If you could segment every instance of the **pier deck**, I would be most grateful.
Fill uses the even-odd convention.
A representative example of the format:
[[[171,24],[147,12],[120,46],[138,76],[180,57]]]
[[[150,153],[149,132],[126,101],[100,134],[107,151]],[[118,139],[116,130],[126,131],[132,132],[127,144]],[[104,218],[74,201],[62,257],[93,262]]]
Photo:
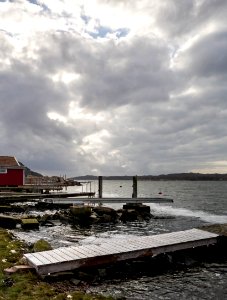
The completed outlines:
[[[154,256],[158,254],[207,245],[215,244],[219,235],[198,229],[191,229],[189,230],[181,231],[156,235],[131,238],[112,239],[104,243],[87,245],[64,247],[53,250],[26,254],[24,255],[27,260],[29,265],[33,266],[40,275],[76,269],[82,267],[88,267],[125,260],[140,258],[148,256]]]
[[[98,204],[102,203],[103,204],[107,204],[126,203],[135,203],[133,204],[140,203],[173,203],[173,199],[167,198],[118,198],[82,198],[76,197],[78,198],[63,198],[45,199],[43,200],[47,203],[60,204],[74,204],[81,203]]]
[[[23,193],[5,194],[1,194],[0,192],[0,203],[23,202],[24,201],[41,199],[48,198],[58,198],[77,197],[92,197],[96,194],[92,192],[75,192],[73,193],[52,193],[48,194],[36,193]]]

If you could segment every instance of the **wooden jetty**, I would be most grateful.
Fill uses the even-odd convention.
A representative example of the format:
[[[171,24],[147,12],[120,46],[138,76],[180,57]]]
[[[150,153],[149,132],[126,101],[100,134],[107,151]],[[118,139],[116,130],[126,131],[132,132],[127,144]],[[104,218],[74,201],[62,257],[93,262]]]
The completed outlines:
[[[63,198],[43,199],[45,203],[60,204],[75,204],[75,206],[78,202],[79,204],[83,203],[92,204],[110,204],[127,203],[131,203],[135,204],[140,203],[173,203],[173,199],[167,198],[163,198],[159,197],[155,198],[82,198],[78,197],[76,198]]]
[[[216,244],[219,235],[214,233],[198,229],[192,229],[188,230],[155,235],[130,238],[112,239],[103,243],[97,244],[63,247],[56,249],[47,251],[25,254],[24,257],[26,258],[29,265],[35,268],[38,274],[43,275],[64,271],[76,269],[82,267],[89,267],[121,261],[151,256],[155,256],[162,253],[165,253],[202,246]]]
[[[22,193],[4,194],[0,194],[0,203],[20,202],[25,201],[34,200],[38,200],[46,198],[58,198],[77,197],[92,197],[96,194],[93,192],[77,192],[73,193],[52,193],[48,194],[36,193]]]

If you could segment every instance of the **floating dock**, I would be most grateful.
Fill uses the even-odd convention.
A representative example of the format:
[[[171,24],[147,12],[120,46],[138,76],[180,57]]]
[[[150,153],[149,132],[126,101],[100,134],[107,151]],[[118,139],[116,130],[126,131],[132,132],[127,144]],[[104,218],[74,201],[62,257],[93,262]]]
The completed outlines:
[[[20,202],[25,202],[31,200],[38,200],[46,198],[58,198],[77,197],[92,197],[96,194],[93,192],[77,192],[73,193],[52,193],[48,194],[36,193],[27,193],[7,194],[0,194],[0,203]]]
[[[77,197],[79,198],[63,198],[43,199],[44,204],[45,203],[60,204],[75,204],[79,203],[79,204],[83,203],[94,204],[106,204],[131,203],[135,204],[140,203],[173,203],[173,199],[167,198],[140,198],[81,198]]]
[[[131,238],[111,239],[105,243],[85,245],[78,246],[62,247],[54,250],[25,254],[24,257],[26,258],[29,265],[35,268],[38,274],[43,275],[76,269],[82,267],[89,267],[121,261],[151,256],[155,256],[159,254],[208,245],[216,244],[219,235],[214,233],[198,229],[191,229],[189,230],[181,231],[156,235]]]

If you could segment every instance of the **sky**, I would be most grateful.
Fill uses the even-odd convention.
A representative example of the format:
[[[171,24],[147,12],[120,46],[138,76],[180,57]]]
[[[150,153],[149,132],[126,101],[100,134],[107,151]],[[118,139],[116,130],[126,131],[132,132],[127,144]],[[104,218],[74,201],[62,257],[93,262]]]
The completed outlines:
[[[45,175],[62,175],[73,176],[90,174],[97,175],[152,175],[187,172],[214,173],[227,173],[227,0],[133,0],[14,0],[0,0],[0,155],[12,155],[28,167]]]

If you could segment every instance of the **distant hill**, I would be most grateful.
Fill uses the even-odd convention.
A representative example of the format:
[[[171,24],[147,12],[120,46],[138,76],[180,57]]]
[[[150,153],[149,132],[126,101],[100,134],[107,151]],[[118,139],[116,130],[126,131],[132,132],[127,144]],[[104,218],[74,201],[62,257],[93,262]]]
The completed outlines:
[[[227,181],[227,174],[211,174],[191,173],[175,173],[177,174],[148,175],[137,176],[139,181],[140,180],[150,180],[154,181],[171,180],[179,180],[200,181]],[[125,176],[103,176],[104,181],[105,180],[132,180],[133,175],[132,177],[127,175]],[[74,177],[71,179],[80,180],[97,180],[99,176],[89,175],[84,175],[86,176],[80,176]]]
[[[40,177],[43,177],[43,175],[37,172],[33,171],[27,167],[21,162],[18,163],[25,168],[25,176],[27,177],[29,175]]]

